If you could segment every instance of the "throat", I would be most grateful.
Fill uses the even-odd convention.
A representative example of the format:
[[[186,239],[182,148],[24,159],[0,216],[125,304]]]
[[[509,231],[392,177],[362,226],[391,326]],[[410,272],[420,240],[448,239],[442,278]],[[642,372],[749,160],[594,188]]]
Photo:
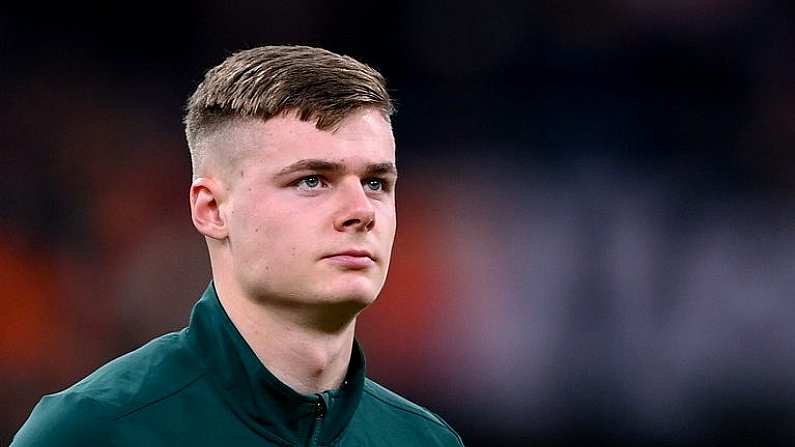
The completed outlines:
[[[305,349],[304,353],[295,352],[294,361],[286,365],[274,365],[271,371],[276,377],[299,393],[309,395],[339,388],[342,384],[347,373],[350,360],[350,348],[344,353],[340,351],[331,355],[327,352],[315,352],[314,358],[312,353]]]
[[[227,312],[240,333],[264,366],[278,379],[299,393],[308,395],[338,388],[344,380],[350,362],[354,340],[355,318],[349,315],[347,319],[327,318],[320,326],[317,317],[306,320],[290,315],[284,315],[284,309],[275,309],[249,303],[252,308],[242,309],[238,306],[230,306]]]
[[[275,377],[300,394],[312,394],[338,388],[345,379],[352,353],[356,316],[362,307],[348,303],[336,303],[332,306],[316,305],[310,306],[260,301],[248,298],[233,290],[219,290],[219,299],[230,319],[260,361]]]
[[[294,332],[288,336],[277,338],[267,338],[267,342],[260,345],[258,341],[249,342],[257,356],[266,368],[281,381],[299,393],[307,395],[339,388],[344,381],[350,362],[353,344],[353,331],[351,326],[351,330],[338,335],[318,337],[317,334],[298,334]]]

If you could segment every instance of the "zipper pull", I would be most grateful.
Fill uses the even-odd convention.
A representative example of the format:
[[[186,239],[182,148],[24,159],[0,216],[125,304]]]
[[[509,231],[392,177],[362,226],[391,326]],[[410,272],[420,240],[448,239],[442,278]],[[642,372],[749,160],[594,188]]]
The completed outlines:
[[[323,399],[319,399],[315,404],[315,415],[317,418],[321,418],[325,416],[326,412],[326,407],[325,403]]]

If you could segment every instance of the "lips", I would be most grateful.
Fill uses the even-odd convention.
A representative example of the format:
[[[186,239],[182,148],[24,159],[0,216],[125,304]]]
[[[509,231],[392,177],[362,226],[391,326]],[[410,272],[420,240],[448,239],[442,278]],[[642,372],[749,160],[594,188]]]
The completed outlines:
[[[365,269],[375,265],[375,257],[369,252],[365,250],[348,250],[325,256],[323,259],[341,267],[349,269],[358,270]]]

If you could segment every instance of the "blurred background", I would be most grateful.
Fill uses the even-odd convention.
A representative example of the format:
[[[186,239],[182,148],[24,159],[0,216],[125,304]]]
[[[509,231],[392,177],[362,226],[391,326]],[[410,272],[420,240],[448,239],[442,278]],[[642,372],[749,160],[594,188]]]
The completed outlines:
[[[190,167],[181,121],[183,104],[207,70],[235,50],[266,44],[308,44],[354,56],[384,72],[400,109],[394,121],[399,151],[399,226],[392,271],[381,299],[360,318],[359,331],[372,377],[444,416],[470,446],[667,445],[790,444],[795,437],[795,151],[795,3],[758,0],[455,1],[336,2],[292,1],[115,3],[90,6],[27,3],[6,5],[0,13],[0,189],[5,200],[0,208],[0,443],[7,444],[41,395],[63,389],[107,361],[164,332],[181,328],[210,278],[206,247],[191,225],[187,201]]]

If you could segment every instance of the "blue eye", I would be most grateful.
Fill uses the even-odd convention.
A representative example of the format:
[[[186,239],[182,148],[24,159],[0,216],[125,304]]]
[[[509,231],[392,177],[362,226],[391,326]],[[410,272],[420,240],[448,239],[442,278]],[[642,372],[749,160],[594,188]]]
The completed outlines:
[[[303,178],[297,182],[297,186],[306,189],[314,189],[318,188],[321,184],[321,180],[320,180],[319,176],[314,175]]]
[[[380,191],[384,189],[384,184],[383,180],[375,178],[365,180],[365,184],[369,190],[374,191]]]

